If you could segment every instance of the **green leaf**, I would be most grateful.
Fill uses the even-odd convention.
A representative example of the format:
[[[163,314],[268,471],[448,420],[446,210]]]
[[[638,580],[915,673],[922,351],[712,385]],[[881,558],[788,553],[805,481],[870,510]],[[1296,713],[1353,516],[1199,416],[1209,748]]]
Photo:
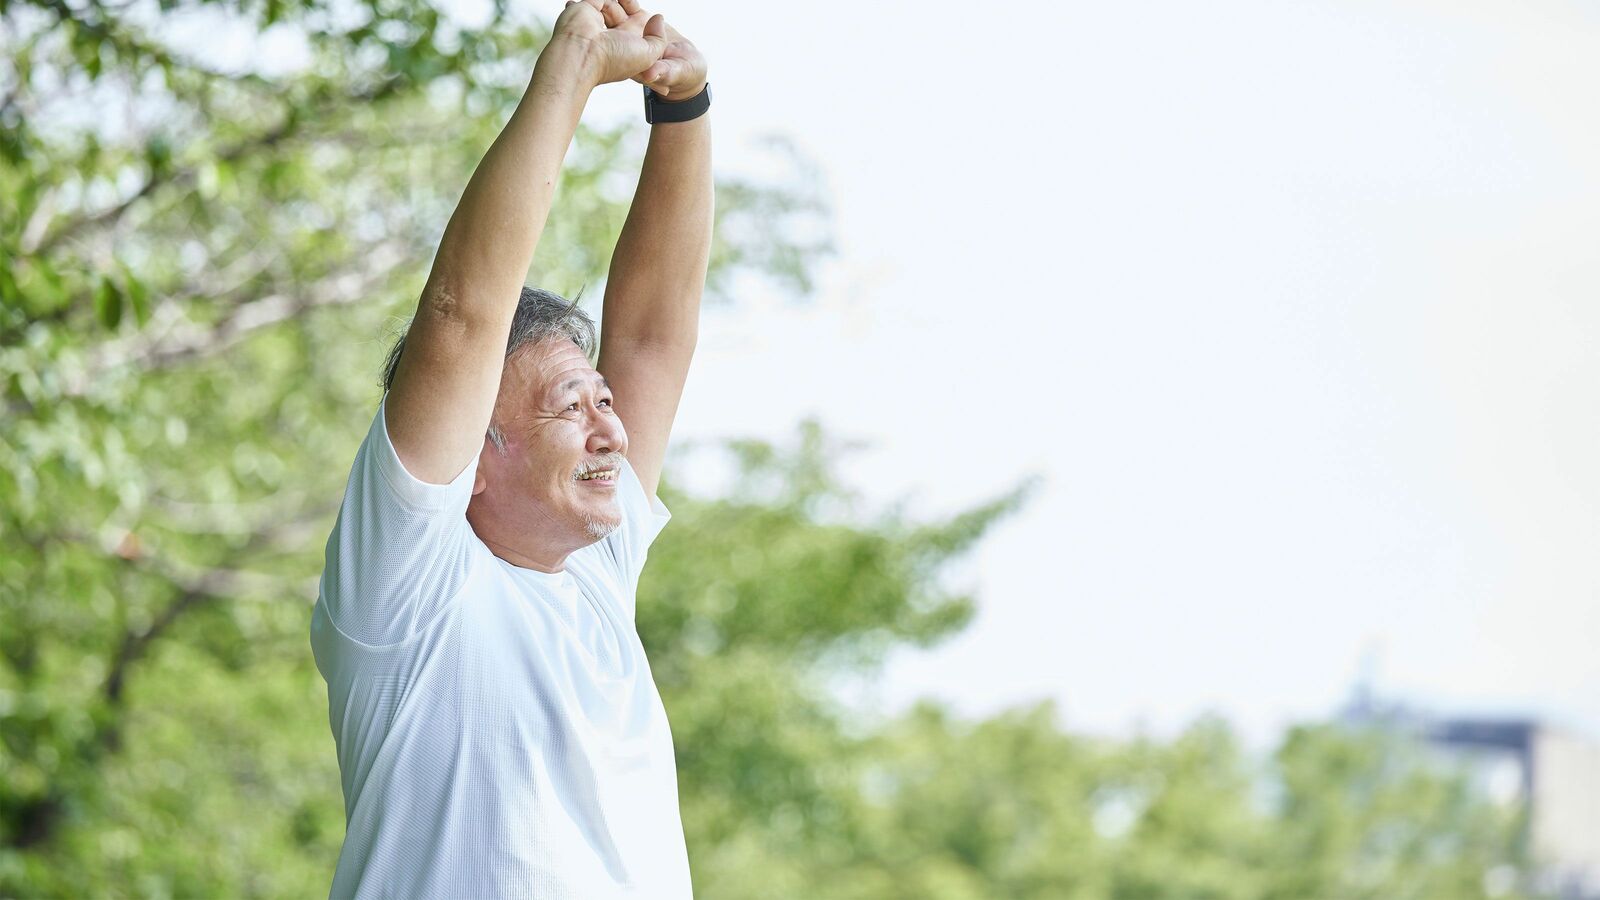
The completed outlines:
[[[134,315],[136,325],[142,327],[148,322],[150,312],[149,297],[145,284],[124,265],[121,267],[125,285],[125,295]]]
[[[171,146],[165,136],[159,134],[150,138],[145,149],[146,159],[153,170],[159,171],[164,169],[171,160]]]
[[[123,295],[109,278],[101,278],[94,294],[94,306],[96,315],[107,329],[115,329],[121,321],[123,302]]]
[[[30,260],[25,268],[18,269],[24,274],[19,286],[20,299],[24,301],[30,313],[37,315],[46,314],[68,304],[69,295],[62,277],[48,257],[36,256]]]
[[[0,270],[0,304],[9,307],[15,304],[21,297],[15,279],[9,266],[2,266]]]

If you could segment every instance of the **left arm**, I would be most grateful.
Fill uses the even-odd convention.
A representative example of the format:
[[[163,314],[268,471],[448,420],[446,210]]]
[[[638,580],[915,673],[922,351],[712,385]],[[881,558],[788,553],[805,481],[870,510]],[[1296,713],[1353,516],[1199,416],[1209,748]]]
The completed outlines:
[[[670,434],[697,341],[699,311],[709,260],[713,218],[710,127],[710,111],[688,122],[653,124],[637,190],[613,255],[603,301],[601,347],[597,368],[612,386],[615,408],[629,436],[627,457],[649,495],[656,493]],[[706,66],[697,49],[663,21],[670,46],[660,60],[634,78],[671,101],[696,96],[706,82]],[[637,9],[637,0],[623,0],[630,13]]]

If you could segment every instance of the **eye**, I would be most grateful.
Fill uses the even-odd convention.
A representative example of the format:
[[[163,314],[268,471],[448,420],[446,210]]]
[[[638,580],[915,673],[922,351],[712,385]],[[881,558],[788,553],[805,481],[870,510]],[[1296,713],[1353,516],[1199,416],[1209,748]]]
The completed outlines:
[[[612,406],[612,402],[610,398],[603,398],[598,402],[604,405],[608,409]],[[575,401],[566,407],[566,411],[574,411],[579,407],[580,403]]]

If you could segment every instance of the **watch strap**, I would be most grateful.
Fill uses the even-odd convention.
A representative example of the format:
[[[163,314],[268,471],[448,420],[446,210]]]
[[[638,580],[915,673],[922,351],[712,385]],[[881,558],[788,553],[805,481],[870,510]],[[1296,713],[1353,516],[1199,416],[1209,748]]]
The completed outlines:
[[[696,96],[679,101],[668,101],[661,98],[648,85],[644,86],[645,118],[649,124],[670,123],[688,121],[703,115],[710,107],[709,81]]]

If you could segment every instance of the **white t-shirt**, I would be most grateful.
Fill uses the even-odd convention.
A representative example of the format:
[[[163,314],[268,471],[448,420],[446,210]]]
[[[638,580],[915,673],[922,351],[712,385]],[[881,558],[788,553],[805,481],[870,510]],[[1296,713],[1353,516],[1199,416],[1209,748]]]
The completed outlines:
[[[310,641],[328,689],[348,826],[331,889],[331,897],[572,898],[690,898],[691,884],[679,811],[672,735],[634,624],[635,590],[648,548],[671,516],[658,498],[648,496],[632,467],[624,461],[616,488],[625,524],[609,537],[572,553],[558,575],[520,568],[498,558],[477,538],[465,517],[478,460],[447,485],[429,485],[406,472],[389,441],[382,404],[358,452],[328,545]]]

